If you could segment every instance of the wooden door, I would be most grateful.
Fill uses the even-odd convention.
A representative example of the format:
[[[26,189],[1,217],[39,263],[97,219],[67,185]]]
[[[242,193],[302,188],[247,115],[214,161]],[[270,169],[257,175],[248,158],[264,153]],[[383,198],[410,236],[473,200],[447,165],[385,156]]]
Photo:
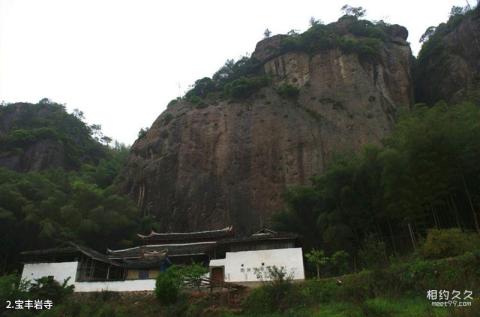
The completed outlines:
[[[214,285],[219,285],[223,284],[224,280],[224,267],[215,267],[211,269],[211,283]]]

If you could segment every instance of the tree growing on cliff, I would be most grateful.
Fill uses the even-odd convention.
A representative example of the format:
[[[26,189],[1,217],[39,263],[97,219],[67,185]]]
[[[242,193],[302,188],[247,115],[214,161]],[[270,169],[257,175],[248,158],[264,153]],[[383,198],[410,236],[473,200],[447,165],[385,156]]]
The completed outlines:
[[[322,24],[322,21],[312,16],[309,21],[310,26],[313,27],[317,25]]]
[[[435,32],[436,28],[435,26],[431,26],[427,28],[427,29],[421,37],[419,41],[420,43],[424,43],[424,42],[428,41],[428,40]]]
[[[148,131],[149,131],[149,127],[144,127],[146,128],[141,128],[139,132],[138,133],[138,137],[139,139],[145,137]]]
[[[269,38],[271,35],[271,31],[267,28],[264,32],[264,38]]]
[[[351,16],[358,18],[364,17],[366,14],[366,9],[360,6],[361,7],[353,7],[347,4],[345,4],[341,9],[344,15]]]

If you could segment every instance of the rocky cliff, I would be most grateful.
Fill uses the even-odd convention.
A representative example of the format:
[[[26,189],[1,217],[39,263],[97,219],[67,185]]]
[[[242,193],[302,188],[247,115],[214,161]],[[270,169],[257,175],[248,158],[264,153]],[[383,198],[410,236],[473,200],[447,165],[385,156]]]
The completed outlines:
[[[324,37],[318,37],[319,32],[303,36],[294,35],[295,46],[288,42],[293,36],[274,36],[258,43],[252,57],[259,66],[257,73],[269,78],[269,83],[244,98],[232,98],[214,92],[200,100],[184,98],[173,103],[157,119],[146,134],[134,143],[123,177],[123,190],[133,196],[145,213],[155,215],[165,230],[185,230],[216,228],[232,224],[238,233],[246,233],[262,225],[267,225],[272,214],[283,207],[282,194],[289,185],[308,183],[311,176],[321,173],[335,154],[358,150],[367,143],[378,144],[392,129],[399,108],[408,109],[414,100],[411,73],[412,54],[406,40],[408,33],[404,27],[382,25],[382,40],[371,56],[363,53],[372,51],[370,46],[363,44],[363,37],[350,30],[348,23],[340,21],[332,25],[338,37],[338,45],[322,45]],[[312,43],[321,49],[303,49]]]
[[[0,106],[0,167],[5,167],[19,172],[38,171],[50,168],[75,169],[84,163],[93,163],[104,157],[106,153],[102,145],[94,140],[91,136],[92,130],[78,118],[66,112],[64,106],[44,99],[39,104],[23,103],[15,103]]]
[[[440,100],[455,103],[467,99],[475,99],[480,101],[480,7],[475,9],[463,14],[452,15],[447,23],[443,23],[436,27],[435,31],[424,44],[418,58],[415,74],[416,101],[432,104]]]

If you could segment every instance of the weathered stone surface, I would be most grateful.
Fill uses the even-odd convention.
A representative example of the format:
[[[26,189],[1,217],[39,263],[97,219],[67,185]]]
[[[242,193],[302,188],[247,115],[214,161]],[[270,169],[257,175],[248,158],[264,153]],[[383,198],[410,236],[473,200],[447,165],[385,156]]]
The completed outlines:
[[[465,99],[480,99],[479,90],[480,92],[480,8],[477,8],[450,31],[441,38],[434,53],[428,54],[427,58],[420,59],[417,68],[415,81],[416,95],[417,101],[432,104],[440,100],[442,100],[452,103],[460,102]]]
[[[44,104],[14,103],[0,107],[0,166],[20,172],[38,171],[53,168],[60,168],[70,170],[79,168],[82,163],[96,163],[101,158],[105,157],[106,153],[101,145],[90,137],[88,128],[79,120],[68,114],[61,104]]]
[[[31,145],[25,150],[18,153],[0,153],[0,166],[14,170],[23,172],[26,171],[38,171],[50,168],[63,168],[67,165],[66,162],[64,148],[62,144],[56,140],[41,140]]]
[[[264,71],[272,77],[272,85],[243,101],[209,100],[206,108],[197,108],[185,101],[180,101],[160,115],[145,136],[134,143],[124,174],[123,189],[135,198],[145,213],[154,214],[166,230],[200,230],[233,224],[237,232],[245,233],[268,223],[272,213],[283,208],[282,195],[289,185],[308,184],[311,176],[321,173],[336,153],[358,150],[367,143],[377,143],[391,131],[398,109],[411,106],[413,92],[410,72],[412,58],[409,45],[392,42],[386,44],[377,63],[362,62],[357,55],[345,55],[338,48],[313,55],[297,52],[278,56],[259,53],[266,45],[263,40],[253,55],[264,62]],[[285,82],[300,88],[298,100],[285,99],[279,96],[275,88]]]
[[[271,37],[266,38],[261,41],[257,43],[254,53],[253,52],[252,57],[259,61],[263,63],[263,62],[267,61],[273,57],[276,56],[278,51],[281,46],[282,40],[286,38],[286,35],[278,34],[280,35],[275,35]]]

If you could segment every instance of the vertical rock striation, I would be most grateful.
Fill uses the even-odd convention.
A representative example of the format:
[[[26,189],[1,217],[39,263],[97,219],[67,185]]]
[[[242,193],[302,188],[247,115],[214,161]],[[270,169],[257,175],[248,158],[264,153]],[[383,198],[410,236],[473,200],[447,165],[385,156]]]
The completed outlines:
[[[276,36],[259,42],[252,56],[261,62],[264,73],[271,78],[271,84],[246,99],[238,100],[210,97],[202,108],[181,99],[158,117],[146,135],[135,142],[122,178],[123,190],[134,197],[145,213],[155,215],[165,230],[200,230],[233,224],[238,233],[247,233],[262,225],[267,225],[273,212],[283,209],[282,195],[288,186],[308,183],[311,176],[321,173],[335,154],[358,150],[367,143],[378,144],[392,129],[399,108],[410,108],[413,96],[411,73],[412,54],[406,39],[408,34],[402,26],[390,26],[389,38],[382,46],[378,61],[366,61],[355,54],[345,54],[338,47],[313,54],[297,51],[278,54],[283,36]],[[276,91],[285,84],[298,88],[298,98],[282,98]]]

